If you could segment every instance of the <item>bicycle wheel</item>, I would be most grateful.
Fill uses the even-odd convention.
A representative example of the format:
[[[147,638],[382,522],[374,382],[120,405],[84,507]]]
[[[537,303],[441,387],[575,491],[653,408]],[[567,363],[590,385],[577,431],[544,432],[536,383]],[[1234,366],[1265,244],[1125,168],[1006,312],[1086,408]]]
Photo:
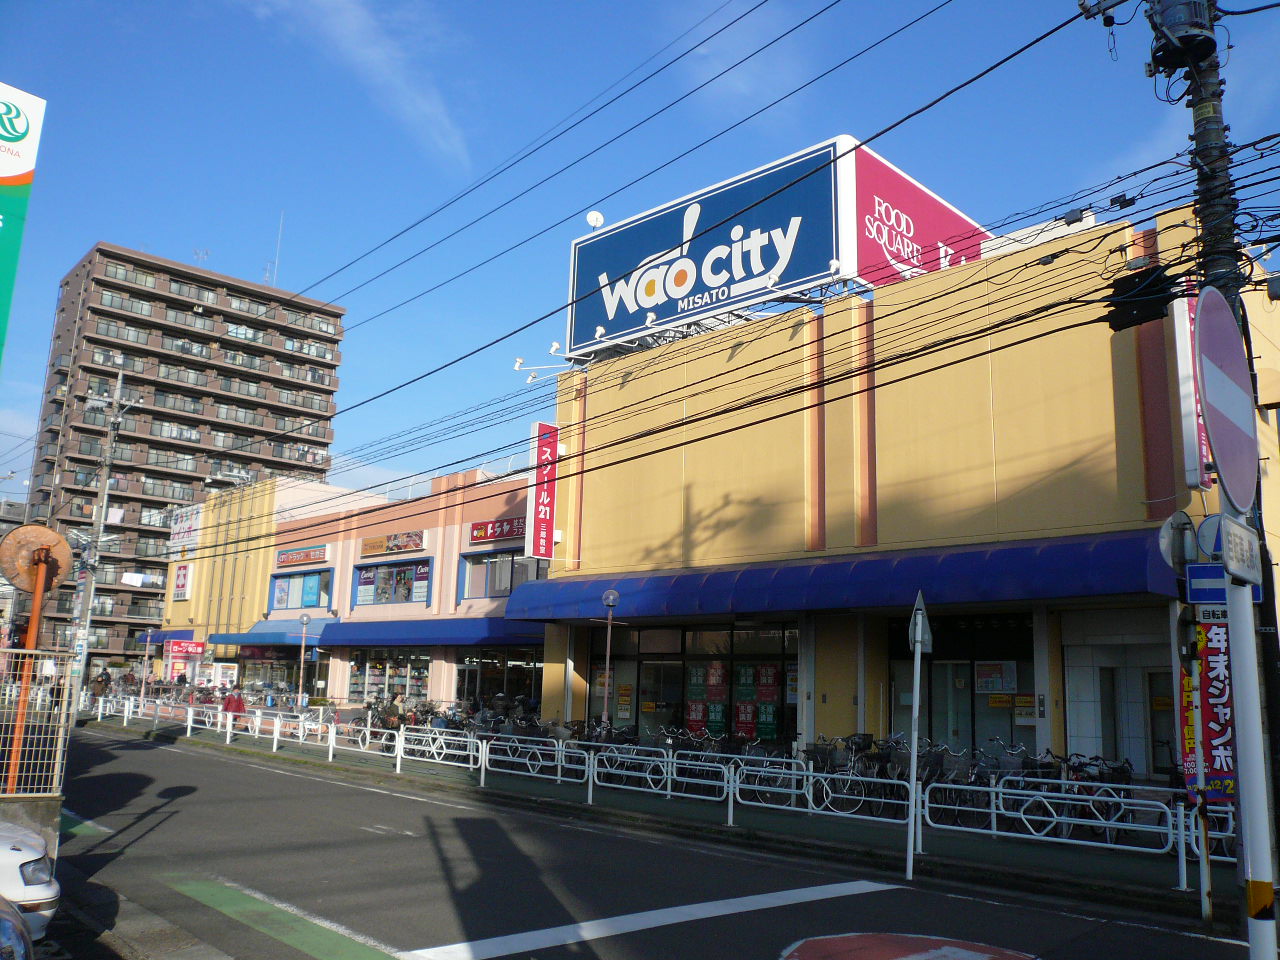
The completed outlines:
[[[839,774],[819,781],[824,791],[823,808],[835,813],[848,815],[859,811],[866,800],[866,786],[862,780],[850,774]]]

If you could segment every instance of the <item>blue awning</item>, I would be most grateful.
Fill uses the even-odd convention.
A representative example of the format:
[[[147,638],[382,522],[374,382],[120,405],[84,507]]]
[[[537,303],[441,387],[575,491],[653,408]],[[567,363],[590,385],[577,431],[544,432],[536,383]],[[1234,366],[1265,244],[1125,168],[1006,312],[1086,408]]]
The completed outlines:
[[[208,643],[262,646],[273,646],[282,645],[299,646],[303,639],[302,623],[298,619],[264,620],[256,623],[246,632],[210,634]],[[306,646],[318,645],[321,633],[328,626],[339,622],[335,617],[315,617],[306,627]]]
[[[144,643],[149,642],[154,645],[162,644],[169,641],[189,641],[194,639],[194,629],[169,629],[167,630],[158,630],[144,631],[139,637]]]
[[[510,622],[500,617],[475,617],[471,618],[441,618],[410,620],[332,623],[323,631],[322,642],[325,646],[406,646],[447,645],[507,645],[543,643],[543,628],[539,625]]]
[[[1178,596],[1174,573],[1159,554],[1157,528],[1096,535],[956,546],[929,550],[890,551],[758,565],[529,581],[515,588],[506,604],[507,619],[545,621],[601,619],[605,612],[600,600],[604,591],[613,588],[621,595],[614,614],[621,618],[722,616],[738,614],[911,607],[920,589],[931,606],[1129,595]]]

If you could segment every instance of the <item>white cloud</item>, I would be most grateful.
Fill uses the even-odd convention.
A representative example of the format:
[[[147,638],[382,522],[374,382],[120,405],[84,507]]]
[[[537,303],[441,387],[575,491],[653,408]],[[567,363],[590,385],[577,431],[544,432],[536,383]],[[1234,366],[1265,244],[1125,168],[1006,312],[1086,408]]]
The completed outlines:
[[[346,64],[362,81],[378,101],[430,155],[466,170],[470,167],[467,145],[440,91],[427,70],[415,61],[420,54],[425,31],[420,8],[411,8],[389,3],[370,3],[365,0],[245,0],[252,10],[261,17],[278,19],[287,27],[299,24],[328,53]]]

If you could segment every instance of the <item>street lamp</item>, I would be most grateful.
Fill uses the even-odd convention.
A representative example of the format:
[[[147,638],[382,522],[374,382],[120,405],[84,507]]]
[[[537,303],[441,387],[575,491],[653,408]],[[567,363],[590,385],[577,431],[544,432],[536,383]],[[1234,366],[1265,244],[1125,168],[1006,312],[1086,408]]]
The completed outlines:
[[[301,626],[301,634],[298,689],[297,708],[300,713],[305,706],[305,699],[304,686],[307,627],[311,621],[311,615],[304,613],[298,619]]]
[[[604,695],[604,704],[602,714],[602,723],[607,725],[609,721],[609,700],[612,692],[611,673],[611,639],[614,610],[620,599],[620,594],[615,590],[609,589],[602,595],[602,601],[607,611]]]
[[[151,647],[153,632],[153,628],[148,627],[145,632],[145,644],[144,661],[142,666],[143,672],[141,680],[141,687],[140,694],[141,700],[145,701],[148,675],[151,669]]]

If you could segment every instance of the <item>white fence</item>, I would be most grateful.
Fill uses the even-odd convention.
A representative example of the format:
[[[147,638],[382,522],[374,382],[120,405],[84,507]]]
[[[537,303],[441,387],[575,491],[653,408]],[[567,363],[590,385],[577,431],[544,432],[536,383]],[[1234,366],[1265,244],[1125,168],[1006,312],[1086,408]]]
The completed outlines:
[[[406,765],[445,766],[477,772],[482,786],[492,773],[584,787],[589,805],[599,789],[726,805],[725,822],[731,826],[743,806],[787,815],[804,814],[899,826],[909,823],[913,793],[906,780],[860,775],[851,771],[818,772],[798,759],[720,755],[649,747],[406,726],[393,730],[372,726],[367,720],[344,722],[322,719],[317,711],[302,714],[253,708],[233,719],[216,705],[184,704],[129,698],[100,698],[95,707],[100,720],[119,718],[124,725],[167,722],[184,726],[189,737],[197,729],[214,730],[226,743],[239,736],[270,741],[273,752],[286,743],[324,751],[329,762],[342,755],[390,763],[401,773]],[[1169,788],[1030,778],[1012,771],[982,783],[938,782],[917,786],[920,827],[1105,850],[1177,856],[1182,890],[1186,888],[1187,864],[1200,858],[1196,812],[1188,803],[1186,792]],[[1236,820],[1230,807],[1207,807],[1211,860],[1231,860]]]

